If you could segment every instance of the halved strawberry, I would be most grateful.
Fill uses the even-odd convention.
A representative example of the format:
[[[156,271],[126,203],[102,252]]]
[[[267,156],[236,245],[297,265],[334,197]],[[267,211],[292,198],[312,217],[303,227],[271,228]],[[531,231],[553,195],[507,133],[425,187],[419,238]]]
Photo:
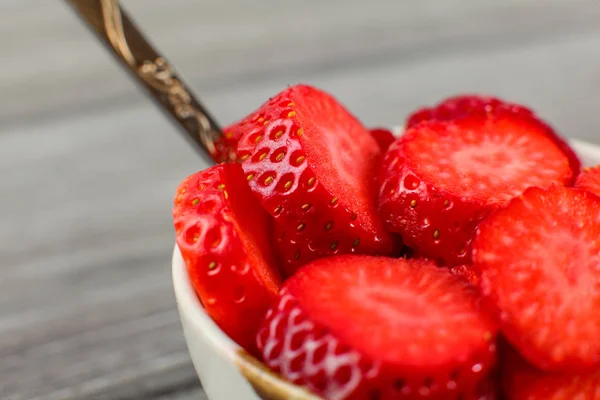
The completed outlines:
[[[283,257],[292,269],[319,257],[344,253],[387,254],[392,250],[393,240],[383,227],[375,208],[373,176],[382,151],[364,126],[330,95],[309,86],[299,85],[284,90],[243,121],[237,128],[244,132],[238,144],[238,154],[251,189],[288,237],[296,236],[292,257]],[[312,250],[308,253],[302,250],[308,246]]]
[[[452,265],[469,264],[471,257],[471,243],[477,225],[493,211],[503,206],[530,186],[548,187],[555,184],[566,184],[572,180],[573,173],[566,157],[560,149],[537,124],[509,116],[491,117],[472,117],[446,122],[424,122],[408,129],[403,136],[393,144],[385,155],[380,173],[379,210],[388,230],[400,233],[406,245],[415,248],[418,254]]]
[[[514,117],[519,117],[539,125],[554,142],[558,145],[568,158],[575,177],[580,172],[581,166],[580,160],[574,151],[564,139],[546,122],[541,119],[530,109],[522,105],[506,101],[496,97],[469,94],[450,97],[430,108],[424,108],[417,111],[410,115],[407,120],[406,126],[410,127],[424,121],[445,121],[458,119],[473,116],[488,116],[493,115],[497,116],[510,115]]]
[[[525,358],[540,369],[566,371],[600,368],[600,342],[597,337],[600,330],[600,233],[600,198],[583,190],[557,187],[547,190],[532,188],[481,224],[473,245],[474,267],[481,273],[481,291],[497,308],[501,321],[502,331],[510,343],[518,349]]]
[[[389,147],[396,139],[392,132],[388,129],[382,128],[374,128],[369,130],[371,134],[378,144],[382,152],[386,152]]]
[[[586,168],[579,176],[576,182],[575,187],[587,190],[599,196],[600,196],[600,165],[592,168]]]
[[[503,364],[502,385],[508,400],[600,400],[600,369],[584,373],[571,373],[563,374],[542,372],[529,364],[515,352],[511,350]]]
[[[254,339],[260,320],[277,295],[280,283],[269,245],[268,228],[268,217],[248,188],[241,167],[237,164],[223,164],[189,176],[179,186],[175,197],[173,212],[177,243],[190,275],[191,281],[207,312],[228,335],[247,350],[255,353]]]
[[[369,256],[343,255],[314,261],[300,269],[284,284],[277,304],[268,312],[257,337],[257,345],[267,366],[289,380],[329,399],[460,399],[474,399],[475,394],[482,395],[481,390],[495,364],[495,344],[496,324],[488,319],[480,307],[479,297],[475,288],[429,261],[396,259]]]

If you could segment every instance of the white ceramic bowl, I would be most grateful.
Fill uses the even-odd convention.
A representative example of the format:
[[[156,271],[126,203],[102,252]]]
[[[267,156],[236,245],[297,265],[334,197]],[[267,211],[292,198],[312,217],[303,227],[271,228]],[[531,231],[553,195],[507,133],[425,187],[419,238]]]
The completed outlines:
[[[316,396],[310,394],[302,389],[283,380],[267,370],[265,366],[245,352],[222,331],[218,327],[205,312],[195,293],[188,276],[186,268],[178,248],[175,246],[172,262],[173,282],[179,311],[189,351],[200,380],[210,400],[257,400],[261,398],[267,400],[319,400]],[[586,167],[600,164],[600,146],[573,140],[571,144]]]

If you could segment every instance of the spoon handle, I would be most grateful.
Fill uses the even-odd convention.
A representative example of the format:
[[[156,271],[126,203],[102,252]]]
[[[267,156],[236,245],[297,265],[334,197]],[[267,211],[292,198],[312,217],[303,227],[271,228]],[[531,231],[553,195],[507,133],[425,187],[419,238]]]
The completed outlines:
[[[155,50],[119,4],[119,0],[64,0],[74,9],[81,19],[97,36],[132,75],[141,87],[145,88],[158,106],[175,120],[183,131],[185,135],[200,152],[204,159],[212,164],[212,157],[216,154],[215,141],[222,136],[221,130],[214,119],[193,95],[189,89],[175,73],[168,61]]]

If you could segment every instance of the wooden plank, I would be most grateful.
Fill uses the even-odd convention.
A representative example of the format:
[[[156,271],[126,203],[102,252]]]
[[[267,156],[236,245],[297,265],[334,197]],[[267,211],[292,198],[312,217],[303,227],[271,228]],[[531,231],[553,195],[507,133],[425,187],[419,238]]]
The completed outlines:
[[[599,29],[600,7],[596,0],[464,0],[404,2],[349,0],[286,2],[284,7],[279,0],[252,2],[241,0],[202,0],[198,1],[124,0],[124,4],[193,86],[205,91],[243,83],[250,77],[263,78],[274,75],[287,79],[318,70],[337,70],[358,64],[375,65],[385,60],[410,62],[442,53],[471,52],[508,43],[518,43]],[[5,125],[50,118],[112,104],[124,106],[142,99],[124,75],[76,20],[68,8],[43,0],[20,0],[3,3],[0,15],[0,35],[14,39],[0,42],[0,51],[3,55],[3,78],[0,82],[0,90],[6,100],[0,110],[0,118]]]
[[[166,399],[173,400],[208,400],[205,393],[200,390],[202,389],[197,389],[195,390],[183,391],[166,394],[165,396],[157,398],[157,400],[168,400]]]

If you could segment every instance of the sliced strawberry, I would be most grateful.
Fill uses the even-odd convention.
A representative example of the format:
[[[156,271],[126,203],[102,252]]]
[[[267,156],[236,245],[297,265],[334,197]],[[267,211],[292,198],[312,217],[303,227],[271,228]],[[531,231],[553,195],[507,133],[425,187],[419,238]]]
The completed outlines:
[[[600,400],[600,370],[583,373],[573,373],[563,374],[542,372],[529,364],[513,350],[503,365],[503,388],[508,400]]]
[[[464,279],[468,282],[475,286],[479,286],[479,282],[480,278],[478,273],[474,270],[472,266],[464,265],[458,265],[460,266],[451,267],[450,270],[452,274],[459,276]]]
[[[600,311],[600,213],[600,198],[583,190],[557,187],[547,190],[532,188],[480,225],[473,247],[474,266],[481,274],[481,292],[498,308],[504,335],[533,365],[545,370],[573,371],[600,367]]]
[[[237,164],[223,164],[189,176],[178,186],[173,212],[177,243],[190,275],[191,281],[207,312],[232,339],[249,351],[255,352],[254,339],[260,320],[277,295],[280,282],[269,246],[268,229],[268,217],[248,188],[241,167]]]
[[[278,303],[268,312],[257,337],[257,344],[266,364],[285,378],[329,399],[460,399],[473,399],[479,394],[495,363],[495,341],[496,327],[479,308],[479,298],[475,288],[427,260],[407,260],[368,256],[344,255],[315,261],[298,270],[284,285]]]
[[[299,254],[303,254],[306,259],[314,260],[322,257],[323,252],[326,251],[323,247],[311,240],[307,241],[301,233],[293,230],[288,230],[283,226],[278,224],[274,224],[273,235],[275,247],[277,247],[280,264],[280,270],[284,278],[286,278],[294,274],[298,268],[298,264],[296,258]],[[410,257],[412,254],[409,249],[404,246],[400,237],[396,236],[394,239],[394,245],[390,254],[388,253],[390,257]],[[360,242],[358,238],[353,245],[359,246]]]
[[[382,128],[374,128],[369,131],[373,137],[377,142],[382,152],[386,152],[389,147],[396,139],[392,132],[388,129]]]
[[[530,109],[522,105],[506,101],[496,97],[469,94],[451,97],[430,108],[424,108],[410,115],[407,120],[406,126],[410,127],[424,121],[447,121],[472,116],[509,115],[522,118],[539,125],[541,129],[545,130],[547,135],[559,146],[568,158],[575,177],[579,172],[581,168],[580,160],[574,151],[562,137],[547,123],[540,118]]]
[[[390,147],[383,160],[379,178],[380,185],[379,200],[380,213],[389,231],[400,233],[406,245],[415,248],[418,254],[452,265],[469,264],[471,257],[471,242],[478,223],[495,210],[507,204],[510,199],[520,194],[530,186],[548,187],[552,185],[569,183],[573,175],[566,156],[537,124],[509,116],[497,117],[492,116],[463,118],[455,121],[439,122],[425,122],[412,127]]]
[[[587,190],[599,196],[600,196],[600,165],[592,168],[586,168],[579,176],[576,182],[575,186],[579,188]]]
[[[279,258],[280,264],[280,272],[284,278],[290,277],[295,273],[299,266],[296,257],[300,254],[306,255],[306,259],[314,260],[322,257],[322,253],[326,250],[310,241],[306,241],[302,236],[297,233],[290,230],[286,231],[284,227],[275,224],[274,229],[274,240]],[[408,258],[412,257],[411,249],[404,246],[400,237],[395,237],[394,245],[391,252],[387,252],[390,257],[399,257]],[[357,245],[361,242],[357,239]]]
[[[244,132],[238,146],[238,154],[251,189],[285,234],[296,237],[292,258],[283,257],[292,269],[319,257],[344,253],[387,254],[392,251],[393,239],[384,229],[375,209],[373,176],[381,154],[379,147],[366,128],[330,95],[309,86],[300,85],[288,88],[270,100],[237,127]],[[308,245],[310,253],[303,251]]]

